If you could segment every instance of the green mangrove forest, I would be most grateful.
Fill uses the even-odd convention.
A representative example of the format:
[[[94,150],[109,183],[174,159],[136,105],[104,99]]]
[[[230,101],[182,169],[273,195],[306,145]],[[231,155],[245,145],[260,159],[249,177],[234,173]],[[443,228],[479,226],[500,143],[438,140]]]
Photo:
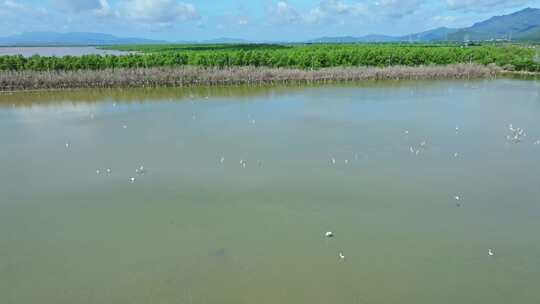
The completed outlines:
[[[539,47],[514,44],[466,46],[460,45],[444,45],[426,44],[422,45],[382,44],[315,44],[293,45],[258,44],[234,45],[130,45],[107,47],[111,49],[129,51],[126,55],[93,55],[54,57],[34,56],[30,57],[16,56],[0,56],[0,71],[68,71],[131,68],[169,67],[190,66],[223,68],[228,67],[261,67],[312,70],[333,67],[361,67],[420,66],[462,64],[497,65],[507,70],[517,71],[540,72]]]

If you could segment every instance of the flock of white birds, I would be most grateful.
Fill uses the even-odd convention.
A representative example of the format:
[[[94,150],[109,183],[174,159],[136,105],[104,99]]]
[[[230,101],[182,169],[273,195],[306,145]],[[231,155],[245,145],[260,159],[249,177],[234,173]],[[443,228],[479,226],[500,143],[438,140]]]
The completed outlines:
[[[526,134],[522,128],[514,127],[513,124],[509,124],[510,134],[505,138],[510,142],[516,144],[522,142]],[[427,140],[423,140],[418,145],[409,147],[410,154],[418,155],[426,151],[428,147]],[[135,169],[135,173],[140,176],[146,174],[145,166],[141,165]],[[112,168],[106,168],[105,170],[99,169],[95,170],[97,175],[104,173],[108,175],[112,174]],[[455,195],[454,198],[457,207],[461,207],[461,201],[462,199],[460,195]],[[248,160],[241,159],[239,162],[241,168],[245,169],[248,164]],[[329,239],[334,238],[334,232],[329,231],[324,234],[324,236]],[[330,165],[336,165],[338,161],[335,157],[330,156]],[[253,125],[256,124],[256,120],[251,117],[251,115],[248,115],[248,123]],[[344,253],[340,251],[338,255],[339,260],[344,261],[345,257]],[[488,256],[493,257],[495,253],[494,249],[490,248],[488,251]],[[71,141],[65,141],[65,149],[71,149]],[[136,182],[137,178],[135,176],[131,176],[128,180],[132,184]],[[222,155],[219,159],[219,164],[225,164],[225,157]],[[456,125],[455,130],[456,134],[459,134],[460,127]],[[459,157],[459,152],[455,152],[452,157],[456,158]],[[127,124],[123,124],[121,129],[126,129],[128,128]],[[534,145],[540,145],[540,139],[534,142]],[[405,130],[404,134],[408,136],[410,134],[409,130]],[[262,161],[258,160],[257,163],[260,168],[262,165]],[[350,163],[347,158],[342,161],[346,164]],[[90,119],[94,119],[95,115],[90,113]],[[197,116],[193,114],[191,119],[196,120]],[[354,154],[354,159],[358,159],[358,154]],[[114,103],[112,107],[116,107],[116,103]]]

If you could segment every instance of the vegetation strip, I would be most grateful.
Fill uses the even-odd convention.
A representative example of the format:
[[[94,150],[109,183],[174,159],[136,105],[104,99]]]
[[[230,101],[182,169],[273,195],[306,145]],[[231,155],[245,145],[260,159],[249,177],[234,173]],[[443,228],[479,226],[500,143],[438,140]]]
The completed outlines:
[[[27,58],[20,56],[0,56],[0,70],[9,71],[31,70],[40,71],[65,70],[69,71],[84,70],[100,70],[126,68],[172,67],[187,66],[216,67],[220,68],[245,66],[301,69],[316,69],[334,67],[348,67],[369,66],[373,67],[404,66],[439,65],[474,63],[483,65],[494,64],[505,68],[520,71],[540,72],[540,49],[531,46],[519,45],[488,45],[474,46],[425,44],[421,45],[381,44],[362,44],[340,45],[321,44],[307,45],[267,45],[166,45],[118,46],[113,49],[133,51],[141,53],[117,56],[111,55],[94,55],[55,57],[34,56]]]
[[[486,66],[471,64],[459,64],[443,66],[424,66],[414,67],[398,66],[381,68],[371,67],[337,68],[328,68],[315,70],[286,69],[247,67],[216,68],[190,67],[177,67],[122,69],[63,71],[6,71],[0,72],[0,91],[55,89],[90,88],[141,87],[212,85],[235,85],[246,84],[250,85],[280,83],[318,83],[342,81],[377,80],[464,78],[493,77],[503,70],[495,65]]]

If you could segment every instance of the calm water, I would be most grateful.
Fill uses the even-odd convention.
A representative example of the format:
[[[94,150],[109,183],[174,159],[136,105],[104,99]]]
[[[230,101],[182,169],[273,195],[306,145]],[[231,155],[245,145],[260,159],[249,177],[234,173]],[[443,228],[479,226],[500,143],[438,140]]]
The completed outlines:
[[[398,303],[402,304],[463,303],[540,303],[540,144],[540,85],[535,80],[504,80],[380,83],[310,87],[294,87],[86,91],[55,93],[25,93],[0,96],[0,186],[0,302],[5,304],[142,303]],[[518,145],[507,141],[510,123],[525,130],[527,135]],[[333,239],[324,238],[326,230],[336,233]],[[134,172],[142,164],[144,175]]]
[[[22,55],[25,57],[29,57],[34,55],[63,57],[64,56],[78,56],[94,54],[101,55],[121,55],[129,53],[127,52],[118,51],[112,50],[105,50],[99,49],[95,47],[0,47],[0,56],[9,55]]]

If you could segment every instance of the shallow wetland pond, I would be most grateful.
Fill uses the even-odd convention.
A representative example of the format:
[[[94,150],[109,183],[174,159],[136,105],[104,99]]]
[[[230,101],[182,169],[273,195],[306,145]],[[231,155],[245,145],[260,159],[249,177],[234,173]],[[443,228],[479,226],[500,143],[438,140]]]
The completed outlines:
[[[141,303],[365,303],[436,304],[477,303],[540,303],[540,102],[540,83],[534,80],[500,79],[463,81],[390,82],[296,87],[255,87],[44,92],[0,94],[0,304]],[[510,126],[525,132],[516,140]],[[333,231],[334,238],[325,238],[326,231]]]

